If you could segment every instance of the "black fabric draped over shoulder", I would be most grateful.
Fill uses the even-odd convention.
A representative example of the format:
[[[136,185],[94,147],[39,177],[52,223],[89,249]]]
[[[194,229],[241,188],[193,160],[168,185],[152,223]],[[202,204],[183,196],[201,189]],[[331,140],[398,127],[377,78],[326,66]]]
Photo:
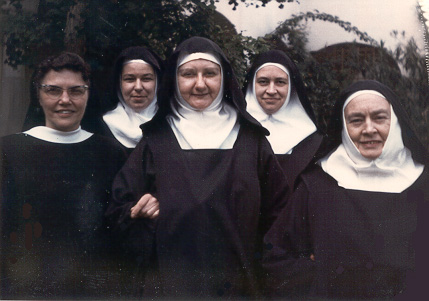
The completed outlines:
[[[345,300],[354,299],[367,299],[424,300],[427,294],[427,277],[429,269],[427,231],[429,227],[429,217],[428,154],[412,128],[410,120],[399,99],[391,89],[375,80],[357,81],[343,91],[335,106],[332,115],[328,142],[318,156],[323,157],[337,147],[341,142],[343,106],[348,97],[357,91],[373,90],[382,94],[391,104],[400,124],[404,144],[411,152],[413,159],[425,165],[425,169],[415,182],[403,191],[399,193],[349,189],[339,186],[337,181],[317,165],[303,173],[297,188],[289,200],[287,205],[265,237],[265,243],[273,245],[271,249],[265,252],[263,264],[269,280],[265,287],[267,294],[277,298],[305,298]]]
[[[286,175],[289,186],[294,188],[300,174],[309,166],[311,165],[318,150],[323,141],[324,134],[318,125],[313,109],[306,93],[304,83],[297,66],[282,50],[271,50],[266,52],[259,54],[255,59],[246,76],[243,88],[243,93],[246,94],[248,87],[253,84],[254,78],[256,75],[256,70],[266,63],[276,63],[284,66],[289,72],[291,84],[291,93],[296,93],[307,115],[315,125],[317,129],[315,133],[311,134],[294,147],[292,154],[275,154]]]
[[[144,135],[115,179],[113,186],[112,201],[107,213],[112,223],[112,227],[129,257],[135,259],[135,264],[139,269],[139,281],[136,285],[136,296],[170,298],[207,298],[214,297],[235,298],[260,296],[261,272],[262,237],[276,220],[278,214],[286,204],[290,191],[280,166],[265,136],[268,132],[244,110],[246,103],[231,66],[221,49],[210,40],[200,37],[193,37],[181,43],[174,52],[168,62],[158,97],[159,110],[153,119],[141,126]],[[214,54],[221,61],[224,80],[224,100],[236,109],[240,126],[236,141],[231,149],[182,149],[168,121],[168,115],[173,114],[171,102],[175,101],[176,73],[177,60],[181,55],[202,52]],[[152,194],[159,201],[159,216],[155,219],[142,218],[133,220],[129,214],[131,209],[146,192]]]

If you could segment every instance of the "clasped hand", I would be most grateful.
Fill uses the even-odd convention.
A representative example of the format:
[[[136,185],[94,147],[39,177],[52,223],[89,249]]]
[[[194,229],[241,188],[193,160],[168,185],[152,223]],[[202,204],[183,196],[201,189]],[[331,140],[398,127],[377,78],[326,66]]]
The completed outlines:
[[[155,197],[150,194],[144,194],[139,200],[130,210],[130,215],[132,219],[141,218],[147,218],[154,219],[159,216],[159,203],[158,201]]]

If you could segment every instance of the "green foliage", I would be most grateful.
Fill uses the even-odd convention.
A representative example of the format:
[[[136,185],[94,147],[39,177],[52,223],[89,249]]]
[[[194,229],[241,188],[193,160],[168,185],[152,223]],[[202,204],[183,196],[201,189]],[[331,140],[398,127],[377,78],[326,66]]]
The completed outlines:
[[[401,98],[424,145],[429,145],[429,104],[428,100],[429,90],[428,68],[427,61],[423,52],[412,38],[405,42],[399,42],[395,50],[387,49],[383,41],[379,43],[350,23],[341,20],[337,17],[316,11],[295,15],[281,23],[274,32],[263,38],[270,39],[274,36],[286,42],[285,52],[293,59],[300,69],[310,99],[321,127],[326,131],[331,111],[334,103],[343,89],[358,79],[372,79],[380,81],[393,89]],[[343,66],[339,71],[334,68],[337,63],[338,58],[333,56],[318,63],[305,47],[307,42],[305,22],[319,20],[334,23],[348,32],[354,33],[360,40],[366,42],[375,47],[375,52],[379,54],[375,60],[359,60],[358,43],[354,44],[348,60],[341,62]],[[424,34],[428,38],[428,30],[423,19]],[[398,32],[393,32],[393,36],[398,36]],[[418,10],[419,15],[423,16],[420,10]],[[402,38],[407,37],[402,32]],[[398,66],[403,69],[402,74]]]
[[[146,46],[152,49],[162,57],[167,58],[180,41],[195,35],[207,37],[219,44],[231,62],[241,84],[254,56],[271,48],[282,49],[293,59],[300,69],[310,98],[321,126],[325,129],[333,103],[338,97],[340,91],[356,79],[357,74],[364,78],[379,80],[394,89],[405,102],[405,106],[415,122],[416,127],[425,144],[429,146],[429,131],[428,127],[429,111],[427,97],[429,93],[428,71],[425,58],[413,39],[398,44],[397,48],[392,50],[387,49],[382,41],[379,43],[350,23],[328,14],[315,11],[297,14],[284,21],[271,33],[257,39],[236,33],[234,29],[219,23],[215,15],[215,3],[220,0],[148,0],[143,1],[121,0],[40,0],[37,12],[31,13],[23,9],[23,0],[2,1],[0,20],[3,22],[0,29],[1,43],[6,45],[6,62],[12,66],[24,65],[32,67],[45,56],[65,50],[79,52],[92,66],[96,88],[103,92],[109,85],[108,76],[114,60],[121,50],[129,46],[138,45]],[[306,48],[307,42],[306,23],[317,20],[337,24],[340,28],[355,35],[358,40],[376,47],[380,54],[377,61],[359,61],[358,44],[341,70],[334,70],[335,58],[327,59],[319,63]],[[273,0],[228,0],[233,10],[240,4],[247,5],[264,6]],[[392,58],[404,69],[406,76],[401,75],[397,67],[391,63]],[[280,7],[294,0],[276,0]],[[427,38],[427,31],[423,14],[419,11]],[[396,32],[392,32],[396,36],[400,35]]]
[[[240,2],[246,5],[246,7],[252,5],[256,5],[254,6],[258,8],[260,6],[265,7],[267,3],[271,2],[273,0],[259,0],[255,1],[249,0],[240,0]],[[274,0],[280,5],[278,6],[280,9],[284,8],[284,3],[299,2],[298,0]],[[239,2],[238,0],[229,0],[228,4],[233,5],[233,9],[234,11],[239,4]],[[219,0],[216,0],[216,2],[219,2]]]

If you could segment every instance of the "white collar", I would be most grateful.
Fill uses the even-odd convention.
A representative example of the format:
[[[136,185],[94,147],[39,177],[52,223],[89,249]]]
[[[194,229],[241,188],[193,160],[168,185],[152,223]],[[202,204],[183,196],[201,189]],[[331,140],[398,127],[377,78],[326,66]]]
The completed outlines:
[[[45,141],[56,143],[65,144],[69,144],[78,143],[86,140],[94,134],[88,132],[84,130],[79,126],[79,128],[73,131],[65,132],[57,130],[44,126],[38,126],[24,132],[23,133]]]
[[[248,85],[246,93],[247,111],[266,128],[269,130],[270,134],[267,138],[271,145],[275,154],[288,154],[292,153],[294,147],[307,137],[317,130],[316,126],[306,112],[302,105],[296,90],[292,86],[289,72],[283,65],[275,63],[265,63],[256,70],[254,75],[252,84]],[[266,114],[257,99],[255,92],[256,73],[261,69],[269,65],[276,66],[282,70],[288,75],[289,85],[288,95],[282,107],[275,114]]]
[[[392,106],[390,104],[391,112],[391,120],[389,133],[381,154],[377,159],[373,160],[368,159],[362,156],[351,139],[347,131],[343,113],[342,144],[335,150],[319,161],[323,170],[337,180],[339,186],[349,189],[384,192],[399,193],[405,190],[415,182],[424,170],[424,165],[414,161],[410,150],[404,146],[402,138],[401,128]],[[368,91],[366,93],[376,94]],[[343,108],[343,112],[345,107],[347,100]]]

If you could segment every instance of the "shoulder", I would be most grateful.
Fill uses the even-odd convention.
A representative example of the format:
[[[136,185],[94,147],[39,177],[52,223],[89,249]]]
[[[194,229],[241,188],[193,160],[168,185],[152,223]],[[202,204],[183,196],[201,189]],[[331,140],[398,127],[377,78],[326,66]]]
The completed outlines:
[[[24,145],[28,143],[32,140],[37,140],[35,139],[29,139],[32,137],[23,133],[17,133],[15,134],[8,135],[0,138],[0,150],[4,151],[5,150],[9,150],[13,151],[15,149],[19,148],[20,145]]]
[[[90,153],[95,153],[102,157],[114,158],[117,160],[124,161],[127,156],[127,152],[126,148],[115,139],[110,137],[103,136],[99,134],[93,134],[91,137],[84,141],[83,145],[87,148]]]
[[[333,178],[328,175],[320,166],[319,164],[314,163],[309,166],[299,177],[299,181],[305,186],[306,186],[309,191],[314,191],[327,188],[331,186],[331,184],[336,184],[334,186],[338,186]]]

